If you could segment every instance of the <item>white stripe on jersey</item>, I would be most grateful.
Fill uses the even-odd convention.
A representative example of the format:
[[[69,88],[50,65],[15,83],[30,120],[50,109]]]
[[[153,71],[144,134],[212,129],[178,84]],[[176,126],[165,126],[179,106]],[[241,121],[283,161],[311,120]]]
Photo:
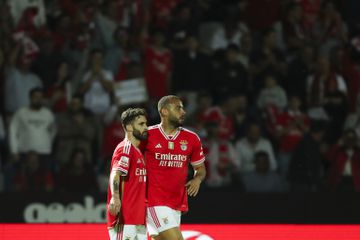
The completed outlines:
[[[197,161],[193,162],[191,162],[191,165],[194,166],[202,164],[205,160],[205,157]]]
[[[155,124],[157,125],[150,126],[149,125],[148,130],[150,130],[154,129],[159,128],[160,124]]]
[[[160,125],[159,124],[159,129],[161,133],[164,137],[165,139],[170,140],[172,141],[176,139],[176,138],[180,133],[181,129],[179,128],[175,134],[176,135],[171,136],[171,137],[170,139],[169,134],[168,136]]]
[[[126,140],[123,151],[124,154],[128,154],[129,156],[131,146],[131,142],[127,139]]]

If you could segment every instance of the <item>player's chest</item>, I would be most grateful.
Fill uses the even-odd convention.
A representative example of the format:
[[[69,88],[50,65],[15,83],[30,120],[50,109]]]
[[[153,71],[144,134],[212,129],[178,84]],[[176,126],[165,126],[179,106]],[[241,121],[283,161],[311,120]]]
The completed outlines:
[[[132,163],[130,167],[131,176],[132,174],[133,176],[133,178],[137,179],[138,182],[146,182],[146,177],[147,173],[145,161],[142,155],[138,154],[140,155],[134,155],[132,159]]]
[[[176,154],[181,155],[188,156],[190,155],[192,151],[192,147],[189,141],[189,140],[182,138],[178,138],[174,140],[161,138],[156,138],[158,139],[153,139],[149,142],[147,147],[149,151],[154,153],[169,154]]]

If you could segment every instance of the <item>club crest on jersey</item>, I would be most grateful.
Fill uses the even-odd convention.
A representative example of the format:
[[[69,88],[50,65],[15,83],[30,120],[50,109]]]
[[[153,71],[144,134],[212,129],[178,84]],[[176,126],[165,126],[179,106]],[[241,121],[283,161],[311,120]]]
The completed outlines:
[[[187,146],[188,142],[185,140],[181,140],[180,142],[180,146],[181,150],[186,151],[187,150]]]

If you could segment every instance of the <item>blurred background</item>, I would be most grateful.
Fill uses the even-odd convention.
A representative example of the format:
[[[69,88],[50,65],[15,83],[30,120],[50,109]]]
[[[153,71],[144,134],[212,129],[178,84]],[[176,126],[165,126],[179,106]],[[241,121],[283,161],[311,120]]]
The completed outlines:
[[[105,203],[112,152],[124,136],[119,119],[120,113],[129,106],[141,106],[148,110],[150,125],[160,121],[155,105],[160,97],[169,94],[177,94],[183,99],[187,113],[186,127],[198,133],[202,141],[206,158],[207,176],[199,196],[190,200],[190,212],[183,217],[185,223],[359,223],[360,205],[360,82],[360,1],[356,0],[79,0],[1,0],[0,8],[0,221],[37,223],[58,222],[105,222]]]

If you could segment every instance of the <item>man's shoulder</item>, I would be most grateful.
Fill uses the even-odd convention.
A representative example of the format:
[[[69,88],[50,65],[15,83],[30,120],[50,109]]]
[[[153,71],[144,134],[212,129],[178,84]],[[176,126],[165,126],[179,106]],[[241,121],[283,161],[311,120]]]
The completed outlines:
[[[193,139],[197,141],[200,141],[200,138],[197,133],[187,128],[181,127],[180,130],[183,135],[188,138]]]
[[[161,125],[157,124],[155,125],[149,126],[148,129],[149,130],[159,129],[159,126]]]
[[[114,152],[114,154],[118,154],[117,155],[121,154],[125,154],[129,155],[132,147],[132,145],[130,141],[126,139],[125,139],[119,143],[118,144],[115,149]]]
[[[158,133],[160,130],[160,125],[158,124],[150,126],[149,125],[148,130],[149,136],[153,136],[154,132],[155,134]]]

